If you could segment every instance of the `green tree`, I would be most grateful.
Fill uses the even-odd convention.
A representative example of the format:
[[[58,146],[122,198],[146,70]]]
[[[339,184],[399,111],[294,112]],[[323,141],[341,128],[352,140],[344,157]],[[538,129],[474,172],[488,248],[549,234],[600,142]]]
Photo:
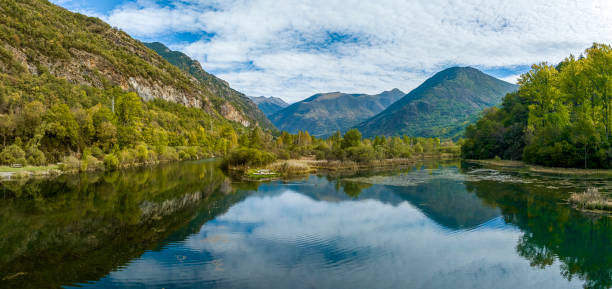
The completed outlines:
[[[73,115],[66,104],[61,103],[53,106],[44,117],[44,135],[42,140],[43,144],[47,151],[66,150],[75,149],[78,139],[78,125]]]
[[[119,96],[116,102],[116,113],[120,122],[124,125],[129,126],[133,126],[140,122],[142,115],[143,111],[142,100],[137,94],[133,92],[124,93]]]
[[[361,141],[362,136],[358,129],[351,129],[344,134],[341,144],[341,149],[346,149],[350,147],[354,147],[359,145]]]

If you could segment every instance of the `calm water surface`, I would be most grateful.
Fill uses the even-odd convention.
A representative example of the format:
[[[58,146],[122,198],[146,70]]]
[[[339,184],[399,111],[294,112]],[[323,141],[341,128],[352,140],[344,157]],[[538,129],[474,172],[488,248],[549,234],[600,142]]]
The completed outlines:
[[[52,180],[11,181],[0,184],[0,288],[386,288],[609,288],[612,284],[612,224],[609,218],[585,215],[570,208],[563,201],[569,193],[593,185],[609,191],[612,179],[576,179],[494,171],[458,163],[424,164],[392,171],[344,176],[311,176],[300,179],[256,184],[233,181],[222,173],[214,160],[166,165],[159,167],[110,173],[60,177]]]

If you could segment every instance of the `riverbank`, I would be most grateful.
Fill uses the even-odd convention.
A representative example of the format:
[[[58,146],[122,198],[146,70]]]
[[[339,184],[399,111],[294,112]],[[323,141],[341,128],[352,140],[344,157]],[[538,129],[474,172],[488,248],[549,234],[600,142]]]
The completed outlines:
[[[527,164],[521,161],[499,160],[462,160],[466,162],[477,164],[490,168],[494,168],[512,171],[535,173],[549,175],[556,175],[570,177],[612,177],[612,170],[598,169],[561,168],[536,166]],[[584,191],[571,193],[567,201],[575,209],[592,214],[599,215],[608,215],[612,214],[612,197],[609,193],[601,192],[598,188],[590,187]]]
[[[0,181],[4,180],[23,179],[38,177],[52,177],[67,174],[76,174],[84,172],[97,172],[109,170],[108,168],[103,165],[103,162],[98,160],[95,164],[91,163],[87,165],[83,165],[82,161],[78,161],[73,163],[61,163],[42,166],[26,166],[20,167],[0,166]],[[173,162],[177,162],[191,160],[201,160],[199,159],[187,159],[183,160],[161,160],[145,162],[137,162],[125,164],[116,167],[116,169],[122,169],[152,166]]]
[[[62,174],[62,171],[60,170],[58,165],[49,165],[45,166],[28,166],[20,167],[0,166],[0,180],[4,179],[21,178],[26,178],[32,176],[50,176]]]
[[[504,169],[525,171],[537,173],[562,175],[587,176],[608,176],[612,177],[612,169],[591,169],[569,168],[547,167],[527,164],[521,161],[488,159],[489,160],[480,160],[464,159],[465,162],[477,164],[492,167],[502,168]]]
[[[399,166],[412,165],[422,161],[433,160],[449,160],[458,159],[456,155],[452,154],[420,154],[410,158],[396,158],[392,159],[376,160],[369,162],[363,162],[332,160],[318,160],[313,157],[306,157],[298,159],[278,160],[268,165],[259,167],[254,167],[236,166],[228,168],[234,175],[243,179],[253,181],[265,181],[273,179],[278,179],[295,176],[299,176],[317,173],[328,173],[335,174],[345,172],[353,172],[364,170],[390,168]]]

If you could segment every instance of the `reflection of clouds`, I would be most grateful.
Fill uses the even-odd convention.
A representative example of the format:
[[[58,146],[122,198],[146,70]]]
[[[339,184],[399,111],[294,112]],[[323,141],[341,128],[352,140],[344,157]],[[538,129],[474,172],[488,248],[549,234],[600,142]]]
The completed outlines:
[[[561,277],[557,266],[540,269],[530,268],[528,262],[516,254],[515,248],[520,232],[513,227],[485,226],[469,231],[456,231],[452,233],[440,227],[407,202],[394,206],[374,200],[346,201],[335,203],[317,201],[287,189],[281,194],[253,196],[234,206],[224,215],[206,224],[199,233],[180,243],[172,245],[159,252],[149,252],[122,271],[111,273],[110,278],[113,282],[128,284],[133,281],[144,284],[164,284],[170,289],[173,281],[194,285],[205,285],[212,282],[221,287],[257,288],[345,288],[349,287],[370,288],[538,288],[543,286],[556,288],[579,287],[575,282],[569,283]],[[176,262],[176,255],[186,256],[181,262]]]

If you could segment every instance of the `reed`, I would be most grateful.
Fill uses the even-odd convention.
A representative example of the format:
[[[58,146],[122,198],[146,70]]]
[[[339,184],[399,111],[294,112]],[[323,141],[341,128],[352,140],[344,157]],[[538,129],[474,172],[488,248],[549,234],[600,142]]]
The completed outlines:
[[[607,194],[601,193],[597,188],[589,187],[585,192],[579,193],[572,193],[568,201],[573,204],[577,207],[582,209],[593,210],[601,210],[612,211],[612,200]]]

